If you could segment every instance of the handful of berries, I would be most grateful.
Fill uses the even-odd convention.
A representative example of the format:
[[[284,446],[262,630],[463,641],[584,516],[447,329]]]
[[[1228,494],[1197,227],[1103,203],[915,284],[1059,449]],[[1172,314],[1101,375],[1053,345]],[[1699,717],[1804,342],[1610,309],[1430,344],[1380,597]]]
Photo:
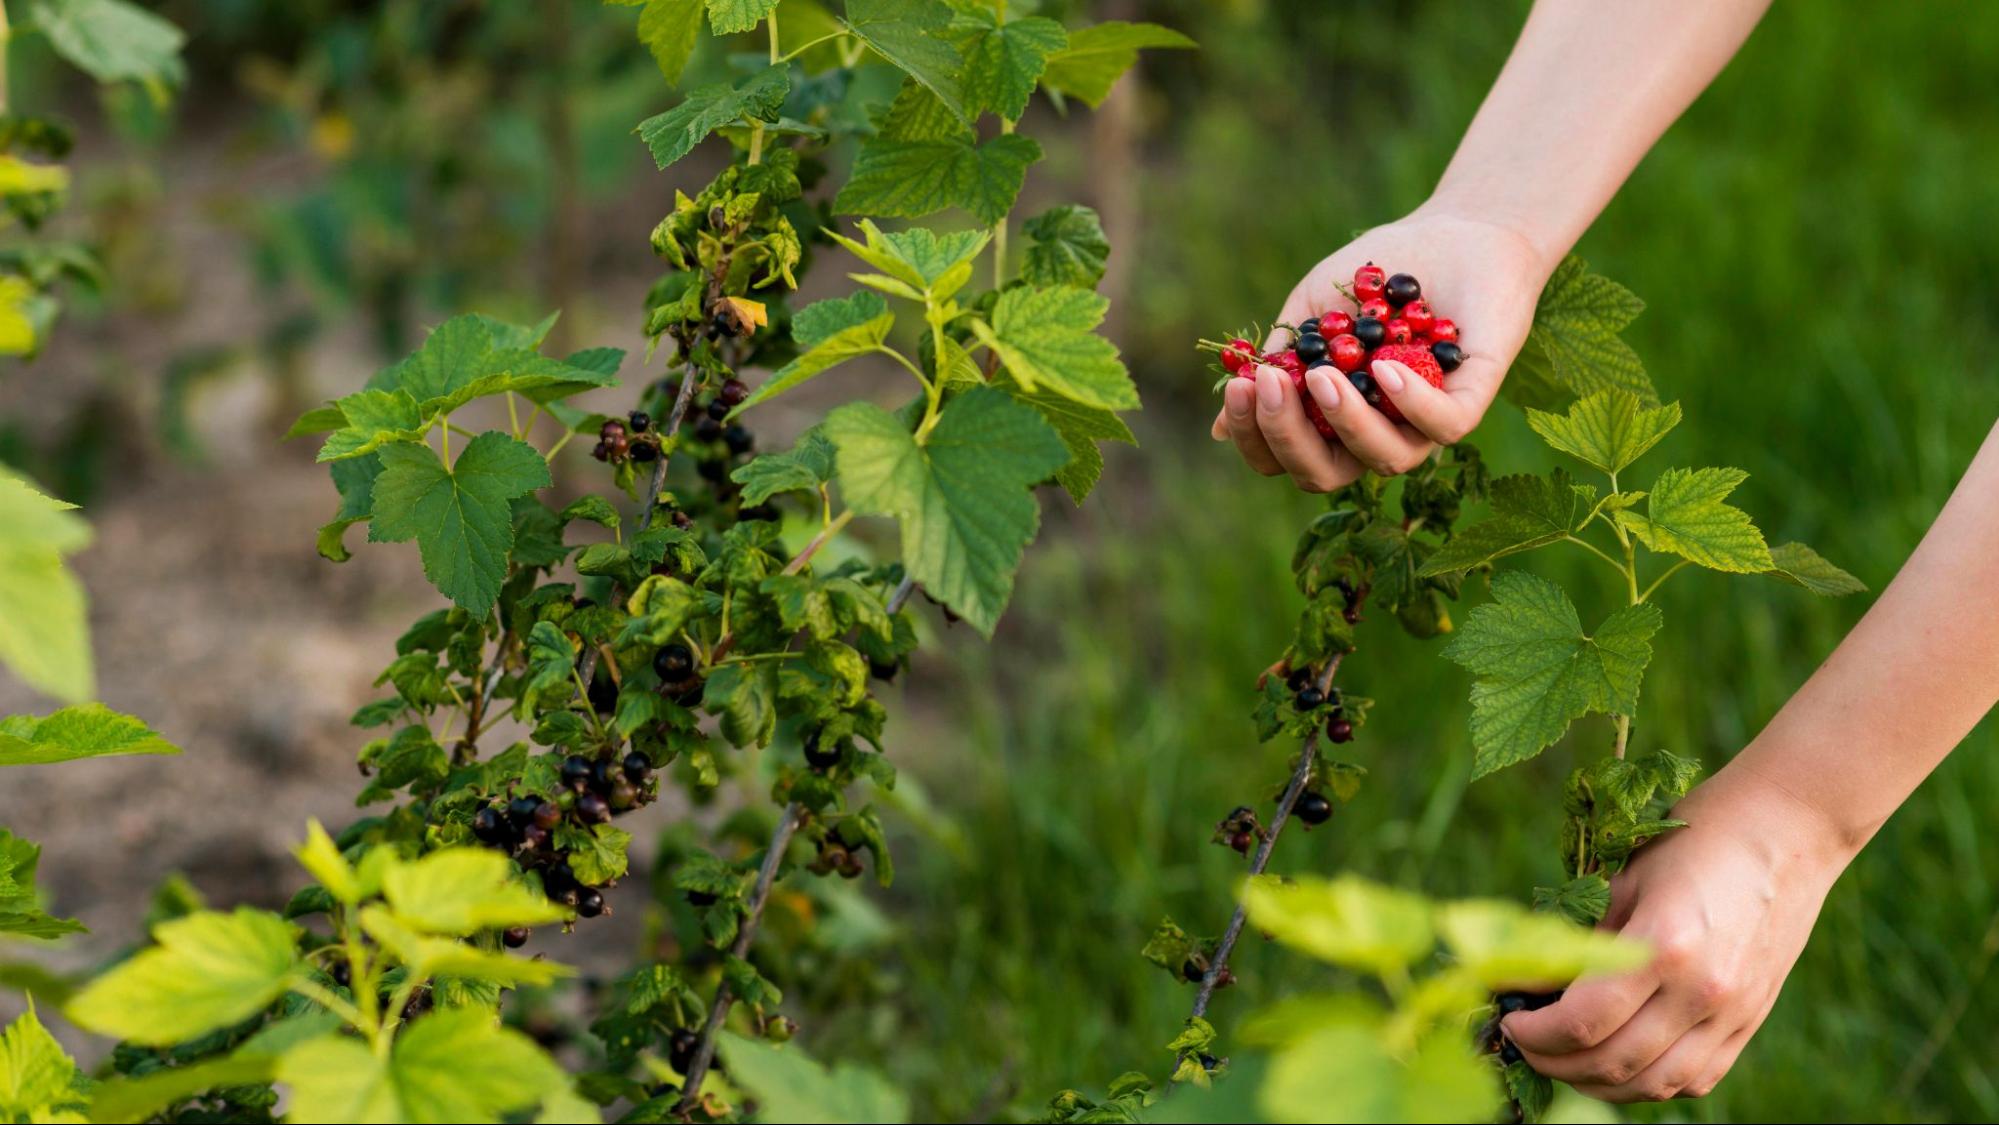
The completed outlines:
[[[1381,392],[1370,371],[1376,359],[1402,363],[1431,385],[1441,388],[1444,374],[1459,368],[1465,357],[1455,322],[1438,316],[1423,297],[1420,281],[1408,273],[1389,274],[1371,262],[1356,270],[1351,287],[1340,288],[1357,305],[1357,314],[1332,309],[1295,326],[1279,325],[1292,333],[1291,347],[1261,354],[1247,338],[1236,337],[1223,344],[1202,343],[1205,349],[1218,351],[1223,370],[1229,378],[1254,379],[1256,366],[1266,363],[1288,373],[1320,435],[1331,438],[1335,431],[1306,389],[1305,374],[1311,368],[1329,366],[1345,376],[1362,399],[1393,421],[1405,420],[1396,405]]]

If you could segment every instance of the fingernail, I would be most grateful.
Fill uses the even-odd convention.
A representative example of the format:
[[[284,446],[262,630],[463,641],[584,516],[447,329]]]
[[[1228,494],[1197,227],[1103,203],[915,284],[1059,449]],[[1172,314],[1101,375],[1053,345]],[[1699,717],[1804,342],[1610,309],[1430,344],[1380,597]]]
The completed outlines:
[[[1373,372],[1378,383],[1389,393],[1399,393],[1403,388],[1403,380],[1399,365],[1388,361],[1380,361],[1373,365]]]
[[[1315,400],[1324,412],[1336,410],[1342,404],[1336,381],[1326,374],[1324,368],[1315,368],[1307,372],[1307,383]]]
[[[1283,391],[1279,372],[1274,368],[1265,366],[1259,369],[1256,379],[1256,393],[1261,407],[1266,411],[1277,411],[1282,408],[1284,401]]]
[[[1236,379],[1231,381],[1225,391],[1225,405],[1228,413],[1232,418],[1241,419],[1250,416],[1253,406],[1253,391],[1247,384],[1247,380]]]

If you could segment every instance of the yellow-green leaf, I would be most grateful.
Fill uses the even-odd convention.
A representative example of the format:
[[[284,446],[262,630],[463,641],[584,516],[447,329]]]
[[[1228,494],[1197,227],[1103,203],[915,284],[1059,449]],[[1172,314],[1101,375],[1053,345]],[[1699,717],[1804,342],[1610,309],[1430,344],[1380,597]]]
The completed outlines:
[[[288,977],[298,965],[294,928],[276,915],[246,907],[227,914],[204,910],[162,923],[153,930],[156,943],[89,983],[64,1009],[70,1020],[93,1032],[146,1045],[172,1045],[236,1023],[260,1011],[285,992]]]

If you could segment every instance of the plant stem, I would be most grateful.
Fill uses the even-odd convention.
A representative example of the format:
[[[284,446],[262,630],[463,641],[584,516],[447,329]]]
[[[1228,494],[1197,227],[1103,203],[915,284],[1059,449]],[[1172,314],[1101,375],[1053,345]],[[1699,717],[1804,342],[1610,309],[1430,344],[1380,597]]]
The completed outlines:
[[[0,113],[6,113],[9,106],[8,85],[7,54],[12,35],[11,27],[5,7],[4,0],[0,0]]]
[[[1647,601],[1669,577],[1690,564],[1689,560],[1682,559],[1669,568],[1650,584],[1638,598],[1639,602]]]
[[[747,957],[785,853],[804,815],[804,807],[794,800],[786,806],[766,848],[756,881],[736,938],[731,947],[731,955],[740,960]],[[674,1108],[674,1114],[684,1120],[696,1106],[701,1085],[713,1061],[717,1034],[734,1001],[733,991],[725,979],[719,984],[708,1015],[699,1033],[699,1040],[683,1082],[681,1098]],[[913,578],[905,577],[887,602],[887,612],[892,615],[905,605],[916,588]]]
[[[1266,869],[1278,838],[1289,818],[1294,805],[1310,780],[1317,762],[1317,748],[1322,731],[1317,725],[1302,743],[1298,763],[1282,796],[1261,844],[1249,865],[1249,876],[1256,877]],[[1246,907],[1238,903],[1197,992],[1189,1019],[1203,1017],[1246,922]],[[1339,654],[1330,660],[1318,683],[1321,693],[1329,691],[1346,654]]]
[[[771,64],[776,65],[781,61],[780,56],[778,17],[777,10],[773,8],[766,19],[769,48],[769,56]]]
[[[831,521],[780,572],[785,575],[793,575],[802,570],[806,563],[854,517],[854,513],[850,508]],[[708,661],[711,665],[721,662],[731,651],[736,641],[736,634],[727,627],[728,601],[725,594],[723,620],[723,634],[714,646]],[[888,612],[892,614],[901,607],[892,597]],[[907,595],[898,588],[897,594],[906,600]]]
[[[340,1018],[358,1031],[368,1034],[370,1030],[361,1013],[356,1007],[314,981],[303,977],[296,977],[287,983],[287,988],[309,999]]]
[[[795,59],[807,51],[826,42],[844,37],[849,33],[843,29],[816,37],[773,59],[773,64],[781,64]]]

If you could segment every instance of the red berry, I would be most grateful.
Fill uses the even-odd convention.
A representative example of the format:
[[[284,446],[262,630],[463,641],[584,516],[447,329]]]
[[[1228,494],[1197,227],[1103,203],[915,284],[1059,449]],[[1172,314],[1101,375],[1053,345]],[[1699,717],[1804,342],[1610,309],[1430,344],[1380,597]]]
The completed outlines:
[[[1262,358],[1262,362],[1274,366],[1291,374],[1295,379],[1303,376],[1304,364],[1295,351],[1287,350],[1265,354]]]
[[[1434,326],[1436,319],[1432,310],[1426,301],[1419,299],[1409,303],[1402,308],[1400,317],[1408,323],[1413,333],[1420,334],[1428,333]]]
[[[1360,307],[1360,316],[1365,318],[1370,317],[1385,322],[1392,316],[1392,310],[1387,302],[1378,296],[1364,300]]]
[[[1366,356],[1366,348],[1357,337],[1349,333],[1344,333],[1329,338],[1328,347],[1328,356],[1336,368],[1342,372],[1350,372],[1361,366]]]
[[[1405,319],[1398,318],[1387,321],[1385,340],[1386,345],[1399,345],[1412,343],[1414,335],[1412,327]]]
[[[1309,391],[1301,386],[1300,392],[1308,417],[1321,437],[1329,439],[1333,438],[1336,432]]]
[[[1455,342],[1459,340],[1459,333],[1458,326],[1451,319],[1437,318],[1428,331],[1433,341],[1442,342],[1446,341]]]
[[[1353,281],[1353,287],[1358,300],[1365,301],[1381,297],[1385,287],[1387,276],[1384,270],[1370,262],[1356,271]]]
[[[1343,311],[1333,311],[1325,314],[1319,318],[1319,332],[1329,340],[1338,335],[1352,332],[1354,317]]]
[[[1249,340],[1236,338],[1229,341],[1228,345],[1221,353],[1221,362],[1225,371],[1231,374],[1239,374],[1248,365],[1253,362],[1257,354],[1256,350]]]
[[[1370,358],[1371,362],[1389,361],[1401,363],[1433,387],[1442,388],[1445,373],[1429,349],[1410,344],[1390,344],[1377,349]],[[1390,397],[1384,394],[1377,407],[1392,421],[1403,421],[1404,417]]]

